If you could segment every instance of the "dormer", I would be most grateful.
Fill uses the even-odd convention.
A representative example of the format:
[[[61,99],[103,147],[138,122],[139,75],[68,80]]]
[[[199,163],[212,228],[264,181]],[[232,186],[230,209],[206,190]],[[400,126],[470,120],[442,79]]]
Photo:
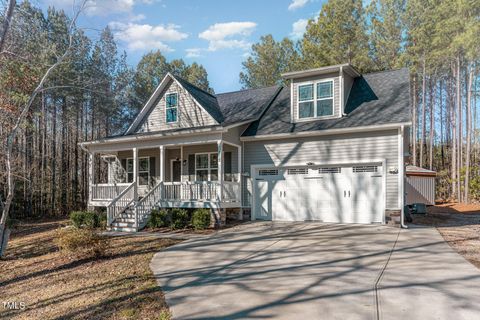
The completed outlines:
[[[354,78],[359,77],[360,73],[355,68],[349,64],[342,64],[340,65],[330,66],[282,74],[283,79],[290,80],[291,100],[291,123],[324,120],[338,118],[344,116],[345,105],[353,83]]]

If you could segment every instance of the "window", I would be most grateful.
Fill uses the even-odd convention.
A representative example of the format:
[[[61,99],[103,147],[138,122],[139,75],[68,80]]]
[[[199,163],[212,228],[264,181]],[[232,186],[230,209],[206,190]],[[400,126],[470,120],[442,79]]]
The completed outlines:
[[[301,85],[298,86],[298,116],[300,119],[320,117],[330,116],[333,115],[333,81],[331,80]]]
[[[177,122],[178,102],[178,94],[176,93],[166,94],[166,122],[169,123],[173,123]]]
[[[202,153],[200,154],[195,154],[195,161],[196,181],[214,181],[218,180],[218,153]]]
[[[319,174],[332,173],[341,173],[341,168],[339,167],[321,167],[323,168],[319,168],[318,171]]]
[[[373,165],[367,165],[365,166],[355,166],[353,167],[353,171],[354,173],[371,172],[378,172],[378,167]]]
[[[308,174],[308,168],[292,168],[287,170],[288,175],[301,175]]]
[[[276,169],[263,169],[259,170],[259,175],[262,176],[274,175],[278,175],[278,170]]]
[[[150,162],[148,157],[143,157],[139,158],[139,178],[138,176],[139,182],[138,180],[139,185],[148,185],[148,183],[150,179]],[[133,182],[134,174],[134,163],[133,158],[128,158],[126,162],[127,183],[131,183]]]

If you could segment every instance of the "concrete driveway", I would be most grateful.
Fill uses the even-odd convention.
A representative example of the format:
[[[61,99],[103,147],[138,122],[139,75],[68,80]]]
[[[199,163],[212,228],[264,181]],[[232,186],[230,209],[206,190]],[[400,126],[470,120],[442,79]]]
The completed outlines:
[[[152,260],[151,267],[164,293],[175,319],[385,319],[480,319],[480,271],[451,249],[435,229],[427,228],[414,228],[402,230],[385,226],[308,223],[287,223],[257,222],[230,229],[211,237],[186,241],[156,254]]]

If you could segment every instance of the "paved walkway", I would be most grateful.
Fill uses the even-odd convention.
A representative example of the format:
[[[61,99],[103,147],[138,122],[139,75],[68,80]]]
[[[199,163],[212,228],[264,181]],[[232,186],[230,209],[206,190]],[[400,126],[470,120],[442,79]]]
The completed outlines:
[[[435,229],[421,228],[402,230],[385,226],[308,223],[281,223],[266,222],[240,226],[206,238],[188,240],[156,254],[150,265],[164,292],[175,319],[242,319],[263,318],[286,319],[416,319],[480,319],[480,271],[452,250]]]

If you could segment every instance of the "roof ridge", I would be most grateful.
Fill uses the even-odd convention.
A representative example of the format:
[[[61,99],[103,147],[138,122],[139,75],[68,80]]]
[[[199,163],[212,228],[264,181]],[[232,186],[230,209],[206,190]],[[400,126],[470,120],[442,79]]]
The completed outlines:
[[[234,91],[224,92],[216,94],[214,95],[216,96],[228,94],[241,92],[248,91],[263,89],[277,87],[284,87],[280,85],[272,85],[270,86],[266,86],[255,88],[251,88],[236,90]]]
[[[363,74],[361,75],[363,76],[375,74],[384,73],[393,72],[403,70],[408,70],[408,68],[406,67],[401,67],[401,68],[385,70],[376,71]]]
[[[172,73],[172,76],[176,78],[178,81],[178,79],[187,83],[195,88],[200,91],[214,98],[216,98],[216,95],[212,94],[205,90],[193,84],[187,80],[177,75]]]

